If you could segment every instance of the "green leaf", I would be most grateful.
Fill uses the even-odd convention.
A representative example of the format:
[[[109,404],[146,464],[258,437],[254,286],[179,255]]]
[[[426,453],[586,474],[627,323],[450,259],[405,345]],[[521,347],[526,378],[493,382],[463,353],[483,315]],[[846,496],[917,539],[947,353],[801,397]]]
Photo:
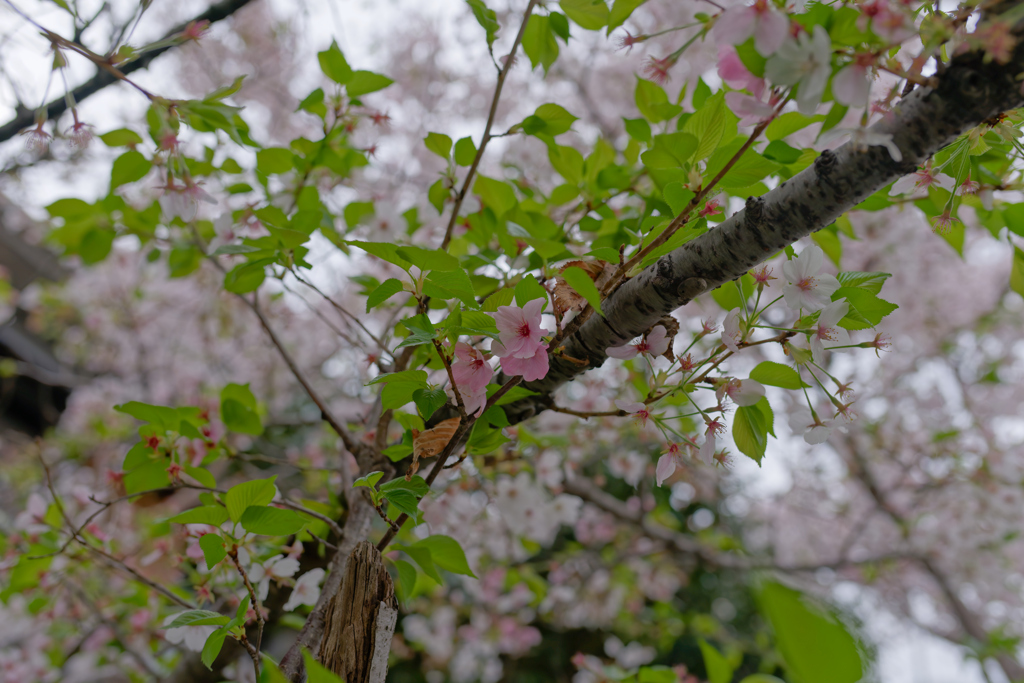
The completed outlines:
[[[1024,297],[1024,251],[1015,246],[1011,269],[1010,280],[1010,286],[1012,290]]]
[[[213,611],[196,609],[178,613],[173,621],[163,628],[176,628],[190,626],[200,626],[209,625],[220,626],[226,624],[230,621],[229,617]]]
[[[547,103],[538,107],[534,114],[528,117],[519,124],[525,133],[532,135],[548,135],[554,137],[570,130],[573,122],[579,119],[559,105],[552,103]]]
[[[662,87],[645,79],[638,78],[635,93],[635,101],[640,112],[650,123],[656,123],[670,119],[682,112],[682,106],[670,103],[667,95]]]
[[[143,140],[139,134],[129,129],[121,128],[97,136],[109,147],[128,146],[142,144]]]
[[[494,319],[485,313],[476,311],[459,311],[459,322],[456,324],[452,322],[447,325],[450,334],[466,335],[489,336],[493,338],[497,338],[498,334]],[[511,294],[508,301],[511,302]],[[514,290],[509,290],[510,293]]]
[[[257,436],[263,433],[263,427],[257,412],[256,400],[248,385],[229,384],[221,391],[221,416],[226,427],[232,431]]]
[[[395,549],[403,551],[412,558],[425,574],[439,584],[443,584],[443,581],[432,558],[431,552],[427,549],[413,546],[396,546]]]
[[[404,270],[408,271],[412,264],[398,254],[398,248],[395,244],[384,243],[352,241],[348,241],[347,244],[358,248],[378,258],[398,266]]]
[[[375,214],[375,207],[373,201],[355,201],[350,203],[344,208],[343,213],[346,225],[351,229],[362,222],[364,218],[371,217]]]
[[[654,136],[654,146],[640,156],[645,165],[654,168],[677,168],[684,167],[698,147],[698,142],[696,137],[688,133],[680,132]]]
[[[461,268],[450,272],[432,271],[424,283],[424,293],[430,296],[445,299],[457,298],[467,306],[474,308],[478,307],[475,296],[475,290],[465,270]]]
[[[486,298],[481,308],[482,311],[491,313],[496,312],[500,306],[504,306],[511,305],[514,297],[515,292],[514,288],[506,287],[495,292]]]
[[[788,112],[779,116],[768,125],[765,130],[765,136],[770,141],[780,140],[795,132],[804,128],[816,122],[824,121],[824,115],[806,116],[798,112]]]
[[[294,511],[265,506],[250,506],[244,512],[239,520],[242,527],[247,531],[252,533],[270,536],[287,536],[297,533],[305,524],[305,519]]]
[[[405,405],[414,400],[414,394],[425,387],[421,383],[389,382],[384,388],[381,394],[382,406],[384,410],[400,408]]]
[[[458,140],[455,144],[454,160],[460,166],[470,166],[478,152],[471,137],[465,137]]]
[[[225,275],[224,284],[225,291],[242,294],[254,291],[262,284],[266,277],[265,267],[275,260],[268,258],[246,263],[240,263]]]
[[[444,178],[439,178],[428,190],[428,199],[431,204],[438,211],[439,215],[444,213],[444,205],[450,196],[451,191]]]
[[[447,272],[460,270],[460,266],[457,258],[440,249],[429,250],[418,247],[407,246],[397,248],[398,255],[423,271],[442,271]]]
[[[646,0],[614,0],[608,21],[606,35],[609,35],[616,28],[622,25],[637,8],[646,2]]]
[[[360,487],[365,487],[375,491],[376,484],[383,476],[384,473],[379,471],[375,471],[357,479],[353,483],[353,488]]]
[[[212,666],[223,646],[227,633],[226,629],[219,629],[210,634],[201,652],[201,660],[206,667],[212,671]]]
[[[522,43],[524,51],[530,59],[532,67],[536,68],[537,64],[542,64],[546,73],[557,58],[559,53],[559,48],[556,41],[550,17],[532,14],[529,19],[523,34]]]
[[[632,138],[640,142],[649,143],[652,137],[651,128],[647,120],[643,119],[631,119],[623,118],[627,134]]]
[[[428,375],[426,371],[420,370],[407,370],[399,372],[380,374],[365,385],[370,386],[383,383],[396,382],[411,382],[420,384],[425,387]]]
[[[249,506],[266,506],[272,501],[276,493],[276,475],[266,479],[256,480],[241,483],[233,487],[225,494],[224,501],[232,521],[238,523],[246,510]]]
[[[418,506],[419,500],[412,492],[405,490],[396,490],[383,493],[383,498],[387,499],[391,504],[399,513],[403,513],[415,519],[419,513]],[[392,513],[391,518],[397,518],[397,514]]]
[[[770,361],[763,361],[750,372],[749,378],[765,385],[774,386],[794,390],[811,386],[802,381],[797,371],[785,365]]]
[[[791,164],[798,160],[803,153],[780,140],[771,141],[765,149],[763,154],[767,158],[782,164]]]
[[[369,313],[371,309],[376,307],[404,289],[403,283],[395,278],[389,278],[375,288],[367,297],[366,312]]]
[[[425,420],[429,420],[436,410],[449,401],[444,390],[440,388],[432,389],[425,389],[421,388],[413,392],[412,396],[421,416]]]
[[[428,150],[438,155],[443,159],[448,160],[452,146],[452,139],[447,135],[431,132],[423,139]]]
[[[415,567],[409,563],[402,560],[393,560],[398,574],[400,593],[402,597],[403,601],[407,601],[411,595],[416,583],[416,577],[417,573]]]
[[[211,569],[225,558],[227,553],[224,545],[224,541],[219,534],[211,533],[202,536],[199,540],[199,545],[203,552],[207,567]]]
[[[502,217],[518,204],[515,194],[511,186],[506,182],[480,175],[474,184],[473,192],[479,196],[484,205],[492,209],[498,218]]]
[[[307,674],[306,683],[345,683],[340,677],[327,669],[314,658],[307,650],[303,650],[302,652],[305,663],[305,667]]]
[[[489,47],[493,45],[500,27],[497,21],[496,13],[487,7],[483,0],[466,0],[472,11],[474,16],[479,24],[485,30],[487,43]]]
[[[581,296],[585,298],[590,305],[604,318],[604,314],[601,305],[601,296],[599,291],[594,283],[584,270],[575,266],[571,266],[562,271],[561,276],[569,285],[573,289]]]
[[[383,75],[368,71],[359,70],[352,73],[351,77],[346,84],[346,90],[349,96],[354,98],[384,89],[393,83],[393,80]]]
[[[104,228],[96,228],[88,231],[83,238],[79,247],[78,252],[84,263],[89,265],[101,262],[109,255],[116,233],[112,230]]]
[[[680,182],[673,182],[665,186],[662,193],[666,201],[676,216],[681,215],[694,197],[695,193],[690,190],[684,188]]]
[[[318,60],[322,71],[328,78],[339,84],[345,85],[352,76],[353,72],[336,42],[332,41],[330,48],[328,50],[318,53]]]
[[[598,30],[607,25],[609,18],[609,10],[604,0],[560,0],[559,4],[564,13],[582,28],[589,30]]]
[[[386,492],[397,490],[405,490],[409,491],[418,497],[424,496],[430,490],[422,476],[416,475],[411,480],[407,480],[403,477],[399,477],[381,485],[380,490]]]
[[[693,161],[699,161],[705,159],[713,153],[722,139],[726,123],[725,118],[727,110],[724,99],[724,92],[720,92],[706,100],[703,106],[687,119],[681,131],[692,134],[699,141]]]
[[[725,657],[720,654],[716,649],[701,638],[699,644],[708,676],[708,683],[731,683],[732,679],[733,669],[729,664]]]
[[[833,294],[833,302],[845,297],[850,307],[846,317],[838,323],[840,327],[850,330],[865,329],[879,324],[883,318],[897,309],[897,305],[880,298],[864,289],[843,286]]]
[[[227,520],[229,516],[227,509],[219,505],[211,505],[200,507],[185,511],[166,520],[168,523],[189,524],[208,524],[214,526],[218,526]]]
[[[842,287],[855,288],[864,290],[875,295],[879,294],[885,281],[893,275],[882,272],[865,272],[847,271],[841,272],[836,276]]]
[[[257,151],[257,170],[264,175],[278,174],[282,174],[294,169],[295,154],[290,150],[283,148],[268,148]]]
[[[111,173],[111,190],[125,184],[137,181],[146,176],[152,167],[152,163],[140,152],[133,150],[129,150],[114,160]]]
[[[429,551],[433,561],[436,565],[453,573],[475,577],[468,564],[464,551],[455,539],[445,535],[433,535],[416,542],[411,547]]]
[[[548,293],[533,275],[527,275],[516,284],[514,291],[516,304],[521,307],[530,301],[539,298],[548,299]]]
[[[758,591],[758,601],[762,614],[768,618],[775,633],[776,645],[785,662],[789,678],[796,683],[855,683],[863,678],[864,672],[857,641],[829,609],[814,603],[796,590],[775,582],[765,582]]]
[[[760,409],[756,406],[741,406],[737,409],[733,419],[732,435],[739,450],[759,464],[764,456],[767,443],[767,424],[764,415]]]
[[[572,185],[577,185],[583,180],[584,160],[582,154],[573,147],[565,146],[549,145],[548,152],[548,158],[555,170]]]
[[[209,488],[216,488],[216,479],[208,470],[200,467],[195,467],[186,465],[184,468],[185,473],[200,483],[200,484]],[[225,520],[228,518],[225,512]]]

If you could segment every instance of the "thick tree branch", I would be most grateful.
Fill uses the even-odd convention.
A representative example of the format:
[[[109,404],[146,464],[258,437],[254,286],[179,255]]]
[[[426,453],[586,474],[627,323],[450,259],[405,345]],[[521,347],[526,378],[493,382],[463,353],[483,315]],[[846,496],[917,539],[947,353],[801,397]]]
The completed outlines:
[[[190,20],[172,28],[161,40],[166,40],[183,32],[190,23],[202,21],[216,22],[226,18],[253,0],[223,0]],[[118,81],[119,77],[109,71],[100,69],[92,78],[70,92],[77,103]],[[10,139],[35,122],[35,111],[19,107],[14,118],[0,127],[0,142]],[[145,53],[137,59],[117,69],[123,75],[127,75],[135,71],[146,68],[158,56],[175,46],[167,45]],[[47,119],[57,119],[67,108],[68,98],[62,96],[52,101],[46,107]]]
[[[997,114],[1024,104],[1017,75],[1024,71],[1024,45],[1018,45],[1011,61],[1007,65],[985,64],[980,53],[969,53],[956,58],[938,80],[936,88],[920,87],[897,105],[892,114],[870,128],[874,134],[890,135],[902,154],[902,161],[895,161],[884,146],[861,148],[852,143],[822,153],[814,164],[760,198],[749,198],[746,207],[715,228],[663,257],[613,292],[602,304],[605,317],[593,316],[565,342],[563,355],[589,361],[583,368],[552,352],[551,369],[545,379],[523,385],[540,394],[505,406],[510,421],[519,422],[551,406],[551,392],[585,370],[600,366],[606,358],[605,348],[618,346],[650,329],[660,318],[699,295],[740,276],[794,242],[834,222],[839,216],[894,180],[910,172],[964,132]]]

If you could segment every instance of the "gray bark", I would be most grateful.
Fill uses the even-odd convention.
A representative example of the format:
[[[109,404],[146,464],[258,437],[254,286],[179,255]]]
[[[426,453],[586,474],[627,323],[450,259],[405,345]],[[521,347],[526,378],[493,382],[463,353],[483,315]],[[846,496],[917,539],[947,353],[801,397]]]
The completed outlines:
[[[920,87],[898,103],[892,115],[870,127],[873,133],[890,134],[902,153],[902,162],[894,161],[885,147],[877,146],[859,150],[850,142],[833,151],[825,150],[814,164],[760,198],[749,198],[745,207],[717,227],[668,254],[617,289],[601,305],[606,317],[594,315],[565,342],[565,355],[589,362],[584,368],[552,354],[549,374],[541,381],[524,383],[524,387],[541,394],[504,406],[512,423],[527,419],[551,405],[551,392],[583,371],[600,366],[606,358],[605,348],[622,345],[652,327],[659,319],[699,295],[739,277],[795,241],[825,227],[879,189],[910,172],[963,133],[991,117],[1024,104],[1017,75],[1024,70],[1024,49],[1019,44],[1009,65],[984,64],[980,54],[969,53],[955,59],[939,78],[936,88]]]

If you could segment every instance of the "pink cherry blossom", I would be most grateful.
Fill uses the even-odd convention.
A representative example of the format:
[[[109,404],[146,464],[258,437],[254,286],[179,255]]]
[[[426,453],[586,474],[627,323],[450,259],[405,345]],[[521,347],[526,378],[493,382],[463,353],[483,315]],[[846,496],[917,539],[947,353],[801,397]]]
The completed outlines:
[[[460,387],[460,395],[462,399],[464,408],[468,415],[476,415],[478,418],[483,412],[487,401],[486,386],[479,389],[468,391],[463,391]],[[541,354],[546,359],[546,352]]]
[[[639,340],[623,346],[606,348],[606,352],[609,357],[626,360],[633,358],[640,354],[646,354],[654,358],[662,355],[667,351],[669,344],[666,328],[661,325],[657,325],[644,337]]]
[[[724,432],[725,428],[724,422],[719,418],[710,418],[705,415],[704,418],[706,425],[705,436],[705,440],[699,450],[699,457],[709,464],[713,464],[716,447],[716,436]]]
[[[682,465],[682,454],[680,445],[677,443],[670,443],[667,447],[665,453],[659,458],[656,469],[656,484],[659,486],[674,473],[676,469]]]
[[[788,284],[783,287],[783,294],[786,305],[796,311],[806,309],[811,311],[818,310],[831,303],[831,296],[840,286],[838,281],[834,276],[819,273],[824,263],[824,253],[816,244],[806,248],[795,258],[785,263],[782,269]]]
[[[824,342],[831,342],[839,346],[850,345],[849,333],[844,329],[838,326],[838,322],[848,313],[849,305],[845,298],[827,305],[820,313],[815,329],[810,338],[810,345],[814,362],[820,365],[824,363]]]
[[[722,342],[731,352],[738,353],[739,349],[738,345],[742,340],[743,335],[739,318],[740,312],[738,308],[730,311],[727,315],[723,323]]]
[[[933,169],[933,164],[930,159],[925,166],[919,167],[917,171],[896,181],[890,190],[889,195],[894,196],[916,192],[920,189],[926,189],[933,185],[952,192],[955,185],[954,179],[946,174]]]
[[[648,406],[643,403],[619,399],[615,401],[616,407],[625,412],[633,415],[637,422],[642,426],[646,426],[647,420],[651,417]]]
[[[833,77],[832,90],[835,99],[842,104],[850,106],[865,106],[869,100],[871,67],[875,59],[874,55],[867,53],[861,53],[856,56],[853,62],[844,67]]]
[[[463,342],[457,342],[454,351],[455,359],[451,366],[452,372],[455,382],[465,399],[465,394],[476,392],[486,388],[493,375],[493,370],[487,362],[488,355]]]
[[[774,107],[770,104],[764,102],[757,97],[738,92],[728,92],[725,96],[726,103],[731,111],[741,117],[738,125],[743,126],[755,125],[771,117],[774,113]]]
[[[776,52],[785,40],[789,30],[789,19],[777,10],[766,0],[756,0],[753,5],[744,7],[730,7],[717,19],[714,29],[716,38],[731,45],[741,44],[753,35],[757,52],[766,57]]]
[[[830,437],[833,427],[831,420],[823,420],[805,406],[800,406],[791,413],[789,419],[789,426],[794,435],[802,435],[807,444],[816,445],[824,442]]]
[[[542,313],[546,303],[544,299],[534,299],[521,308],[516,306],[500,306],[494,315],[499,334],[501,353],[491,350],[498,356],[512,356],[518,358],[530,358],[534,356],[543,336],[551,332],[541,327]]]
[[[734,403],[739,406],[748,406],[756,404],[765,396],[765,388],[758,382],[751,379],[742,380],[734,378],[729,378],[717,387],[716,396],[720,402],[726,395]]]
[[[766,76],[773,84],[791,86],[799,85],[797,100],[799,111],[806,115],[812,115],[821,101],[831,72],[832,45],[828,32],[822,26],[814,26],[812,34],[802,33],[795,39],[790,39],[783,43],[767,62],[765,68]]]
[[[755,98],[760,98],[764,92],[765,84],[764,80],[751,73],[745,66],[735,50],[731,47],[723,45],[718,49],[718,72],[723,81],[730,87],[740,90],[748,90]]]
[[[319,585],[325,574],[325,570],[321,568],[315,568],[307,572],[297,579],[288,600],[283,607],[283,610],[287,612],[295,609],[301,605],[314,605],[319,598],[321,590]]]
[[[549,369],[549,362],[546,343],[532,348],[533,355],[522,357],[518,357],[512,354],[498,341],[493,341],[491,348],[491,352],[500,359],[501,368],[507,374],[512,376],[521,375],[525,381],[535,381],[545,377]]]

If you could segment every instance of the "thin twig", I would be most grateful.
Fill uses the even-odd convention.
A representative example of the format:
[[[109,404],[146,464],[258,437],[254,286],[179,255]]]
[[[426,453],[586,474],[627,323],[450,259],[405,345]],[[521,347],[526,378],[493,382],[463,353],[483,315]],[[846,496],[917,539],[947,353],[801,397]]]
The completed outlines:
[[[524,35],[529,20],[538,0],[530,0],[525,10],[522,22],[505,62],[498,76],[496,85],[483,135],[475,156],[465,178],[461,189],[456,196],[453,204],[452,213],[443,239],[440,248],[445,251],[450,243],[455,224],[458,219],[460,209],[464,200],[491,136],[490,132],[494,122],[501,93],[507,76],[516,61],[516,53]]]
[[[251,603],[255,613],[257,625],[257,640],[254,647],[246,638],[239,639],[249,654],[253,662],[257,680],[260,678],[261,658],[260,648],[265,621],[263,614],[261,602],[238,558],[237,548],[231,547],[227,553],[242,578],[250,597]]]

